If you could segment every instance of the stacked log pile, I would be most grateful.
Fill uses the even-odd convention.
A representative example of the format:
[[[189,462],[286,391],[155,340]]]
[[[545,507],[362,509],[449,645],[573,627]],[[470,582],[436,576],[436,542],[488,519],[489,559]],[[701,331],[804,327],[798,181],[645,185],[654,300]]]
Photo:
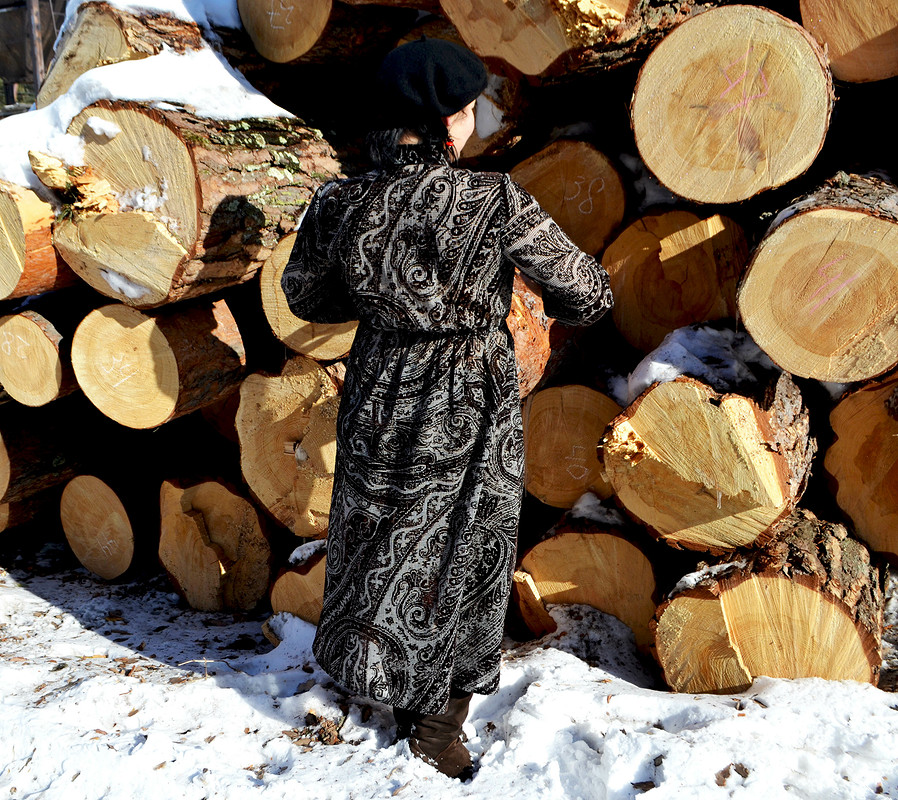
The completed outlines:
[[[527,488],[513,606],[521,629],[536,637],[554,629],[552,603],[585,603],[618,617],[633,629],[635,646],[658,660],[667,683],[676,691],[739,691],[758,675],[878,681],[881,672],[884,569],[897,562],[898,344],[898,165],[886,139],[873,141],[894,77],[898,38],[888,2],[877,13],[803,0],[800,7],[652,1],[512,4],[489,0],[280,3],[240,0],[241,30],[86,1],[72,14],[37,102],[42,109],[71,97],[80,76],[94,68],[215,47],[257,88],[294,116],[215,120],[160,93],[155,104],[113,97],[77,110],[67,129],[84,147],[80,165],[37,150],[29,153],[33,183],[0,182],[0,377],[8,398],[0,409],[0,522],[9,538],[39,510],[51,509],[81,564],[102,579],[117,579],[160,562],[187,603],[205,610],[270,608],[318,621],[343,369],[356,325],[316,325],[291,316],[279,287],[303,209],[321,182],[360,171],[373,66],[394,45],[424,33],[463,42],[483,57],[491,75],[463,167],[510,172],[611,275],[614,313],[586,331],[572,331],[545,317],[538,290],[517,275],[509,326],[515,339],[525,428]],[[726,339],[731,350],[688,353],[690,337]]]

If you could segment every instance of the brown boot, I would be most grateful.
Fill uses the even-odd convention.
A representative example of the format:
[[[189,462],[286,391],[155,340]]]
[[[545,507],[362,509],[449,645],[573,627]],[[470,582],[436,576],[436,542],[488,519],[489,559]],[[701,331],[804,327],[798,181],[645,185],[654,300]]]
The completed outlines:
[[[446,711],[440,714],[420,715],[413,721],[410,743],[410,749],[414,755],[430,764],[443,774],[464,780],[474,776],[470,754],[462,742],[462,727],[467,715],[472,694],[452,691]]]

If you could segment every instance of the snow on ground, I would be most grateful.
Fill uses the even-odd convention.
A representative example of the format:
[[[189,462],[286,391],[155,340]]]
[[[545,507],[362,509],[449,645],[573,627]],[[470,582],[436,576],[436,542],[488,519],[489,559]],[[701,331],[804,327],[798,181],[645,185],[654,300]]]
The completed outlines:
[[[627,798],[809,798],[831,800],[898,796],[898,697],[868,685],[812,679],[790,681],[761,678],[746,693],[718,696],[676,695],[664,690],[635,654],[631,632],[616,620],[584,607],[552,608],[560,632],[534,643],[507,643],[499,693],[475,698],[466,730],[479,770],[467,784],[449,780],[410,756],[406,743],[396,743],[388,708],[344,693],[317,667],[310,650],[314,627],[284,614],[271,621],[283,642],[275,649],[260,633],[265,615],[202,614],[186,608],[159,574],[131,584],[106,584],[67,562],[63,544],[47,543],[30,559],[3,558],[0,579],[0,784],[10,798],[141,800],[279,798],[322,800],[481,798],[620,800]]]

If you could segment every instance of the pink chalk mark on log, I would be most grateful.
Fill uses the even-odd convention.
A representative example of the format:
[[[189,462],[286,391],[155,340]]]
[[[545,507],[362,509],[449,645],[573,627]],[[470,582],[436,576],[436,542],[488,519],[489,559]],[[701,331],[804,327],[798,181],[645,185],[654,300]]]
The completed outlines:
[[[762,66],[758,67],[755,74],[759,76],[763,85],[763,91],[748,96],[746,89],[745,82],[750,70],[747,65],[736,79],[731,79],[728,72],[733,66],[747,61],[752,52],[753,48],[749,48],[745,56],[735,60],[721,70],[728,86],[718,97],[722,100],[737,86],[742,86],[742,96],[741,100],[728,108],[724,114],[728,114],[738,109],[746,107],[752,102],[769,95],[769,84],[764,73]]]
[[[854,275],[845,280],[828,293],[820,300],[810,308],[811,312],[817,311],[830,300],[849,285],[860,277],[859,275]],[[845,275],[844,269],[837,274],[831,277],[816,290],[810,299],[812,301],[826,289]],[[847,254],[843,254],[842,256],[835,258],[818,268],[817,273],[825,276],[826,272],[835,264],[840,262],[847,258]]]

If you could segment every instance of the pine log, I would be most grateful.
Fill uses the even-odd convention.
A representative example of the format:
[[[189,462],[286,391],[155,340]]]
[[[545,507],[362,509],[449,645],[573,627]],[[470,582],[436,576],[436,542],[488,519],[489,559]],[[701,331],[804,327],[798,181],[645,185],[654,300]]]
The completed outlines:
[[[824,466],[833,483],[836,501],[851,521],[855,532],[871,549],[884,555],[894,566],[898,567],[898,376],[893,374],[889,378],[866,385],[842,398],[829,415],[835,438],[825,456]]]
[[[274,613],[287,612],[317,626],[321,613],[325,578],[326,556],[325,549],[320,547],[315,549],[299,561],[281,570],[271,586],[270,597],[271,606]]]
[[[339,400],[335,386],[328,374],[311,359],[298,355],[287,363],[279,375],[252,374],[243,381],[240,390],[240,402],[235,419],[240,445],[242,473],[252,495],[279,523],[299,536],[319,538],[326,534],[333,477],[336,412]]]
[[[85,163],[97,179],[109,183],[109,195],[92,198],[92,208],[66,205],[54,229],[53,243],[73,270],[99,292],[134,307],[148,308],[214,291],[250,279],[270,255],[277,242],[296,225],[299,215],[322,180],[338,176],[339,166],[329,145],[315,132],[294,118],[227,121],[199,118],[184,111],[162,110],[128,102],[100,102],[85,109],[72,122],[68,131],[85,142]],[[34,169],[45,183],[58,186],[57,178]]]
[[[841,383],[871,379],[898,365],[898,330],[895,309],[898,299],[898,187],[880,178],[841,174],[781,213],[755,251],[738,292],[737,302],[741,320],[758,345],[782,368],[800,376]]]
[[[704,203],[734,203],[783,184],[805,172],[820,151],[828,129],[833,102],[832,82],[823,50],[801,26],[765,8],[735,4],[695,15],[673,29],[650,54],[640,73],[633,95],[631,114],[635,140],[643,161],[663,185],[681,197]]]
[[[0,180],[0,299],[21,297],[39,294],[78,283],[78,277],[64,262],[53,247],[51,226],[54,218],[54,208],[30,189]]]
[[[520,397],[526,397],[544,379],[552,353],[551,333],[556,324],[546,316],[539,287],[516,271],[513,286],[510,310],[506,322],[514,342]]]
[[[88,570],[106,580],[112,580],[120,577],[132,566],[135,550],[135,534],[128,513],[117,492],[104,481],[93,475],[78,475],[68,482],[63,491],[59,506],[61,524],[69,545],[79,562]]]
[[[591,491],[602,498],[608,498],[613,491],[603,475],[602,467],[596,456],[596,447],[608,423],[620,413],[621,407],[605,395],[582,385],[568,385],[544,389],[529,396],[523,410],[525,451],[525,485],[528,492],[547,505],[569,509],[585,492]]]
[[[736,317],[736,289],[738,280],[748,261],[748,249],[742,228],[727,217],[716,215],[703,219],[688,211],[675,210],[645,216],[628,226],[604,251],[601,262],[609,273],[615,304],[612,312],[616,328],[631,345],[645,352],[654,350],[671,331],[693,323]]]
[[[649,625],[656,607],[656,582],[654,570],[644,548],[635,537],[629,536],[621,529],[580,518],[566,517],[550,537],[530,548],[521,559],[521,570],[529,576],[533,585],[529,592],[543,603],[587,605],[614,616],[632,629],[637,646],[647,650],[652,640]],[[543,620],[524,608],[520,610],[525,621],[536,619],[536,636],[545,633]]]
[[[417,15],[411,8],[350,6],[333,0],[308,0],[302,3],[291,0],[238,0],[238,9],[243,25],[260,55],[272,62],[296,64],[315,64],[341,61],[350,54],[357,60],[374,53],[385,54],[402,35],[413,25]]]
[[[220,482],[208,481],[186,486],[170,481],[163,481],[160,492],[161,526],[159,558],[176,589],[193,608],[206,611],[249,610],[255,607],[268,591],[271,567],[271,550],[255,509],[250,502]]]
[[[621,504],[656,536],[672,546],[720,554],[743,546],[760,546],[772,537],[774,524],[790,513],[804,491],[816,445],[808,436],[809,424],[799,391],[787,373],[782,372],[772,396],[760,401],[738,394],[719,394],[702,382],[684,376],[670,382],[653,384],[610,424],[601,445],[604,470]]]
[[[866,82],[886,79],[898,75],[898,5],[889,0],[801,0],[799,4],[802,24],[826,50],[833,73],[837,79],[848,82]]]
[[[204,42],[201,29],[195,22],[180,19],[168,14],[155,12],[138,15],[104,2],[86,2],[79,7],[73,20],[69,22],[56,49],[56,53],[36,99],[36,108],[43,108],[68,91],[75,79],[89,70],[99,66],[144,58],[159,53],[165,48],[181,53],[187,50],[203,48]]]
[[[118,304],[104,306],[88,314],[75,331],[72,344],[72,362],[79,385],[90,401],[104,414],[120,424],[133,428],[152,428],[209,404],[236,390],[244,376],[245,355],[239,332],[224,300],[216,300],[152,315]]]
[[[341,358],[347,355],[354,338],[358,322],[328,324],[307,322],[296,317],[289,308],[281,284],[281,279],[295,243],[296,233],[290,233],[276,246],[260,271],[260,286],[262,305],[267,319],[275,336],[293,351],[316,360],[327,361]]]
[[[616,67],[637,59],[676,22],[689,16],[695,9],[709,6],[689,0],[674,3],[663,0],[607,0],[589,3],[537,0],[523,4],[504,3],[499,0],[441,0],[442,9],[471,49],[488,60],[497,59],[525,75],[564,79],[572,75]]]
[[[0,533],[25,525],[31,524],[42,525],[45,521],[49,523],[50,519],[58,509],[59,497],[58,487],[51,488],[17,501],[0,503]]]
[[[532,194],[544,209],[553,217],[572,240],[584,251],[594,255],[602,250],[610,233],[621,223],[625,208],[625,196],[622,182],[612,163],[600,152],[586,142],[559,140],[514,167],[510,173],[511,177]]]
[[[848,537],[844,526],[823,522],[807,511],[797,510],[778,526],[776,539],[759,551],[741,554],[738,559],[685,577],[658,609],[653,624],[656,652],[668,684],[676,691],[729,693],[745,690],[758,675],[790,679],[809,677],[877,683],[882,659],[881,638],[883,603],[882,579],[877,568],[871,565],[866,547]]]

